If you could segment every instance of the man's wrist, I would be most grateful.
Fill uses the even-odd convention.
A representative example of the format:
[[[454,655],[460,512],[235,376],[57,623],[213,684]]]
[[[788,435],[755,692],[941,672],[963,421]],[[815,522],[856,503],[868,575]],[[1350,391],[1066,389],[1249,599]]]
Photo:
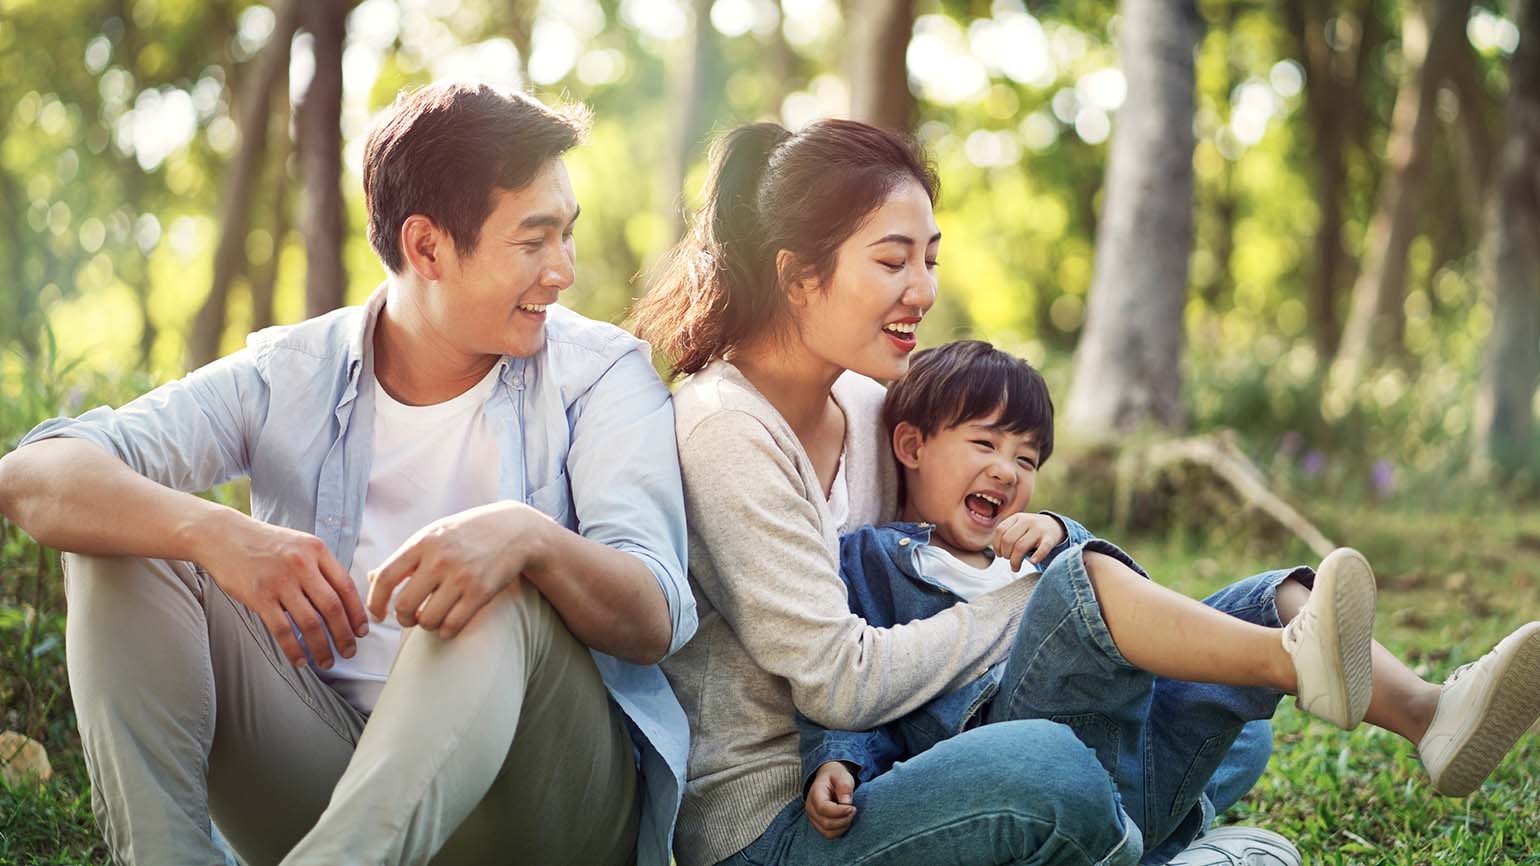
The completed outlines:
[[[562,541],[558,535],[566,530],[542,512],[526,504],[510,501],[508,505],[510,518],[507,536],[508,544],[523,546],[523,577],[535,584],[537,588],[550,576],[553,562],[558,558],[557,553]]]
[[[205,564],[211,544],[222,539],[228,539],[238,523],[249,518],[237,510],[194,496],[188,496],[188,506],[175,522],[170,535],[175,549],[174,558]]]

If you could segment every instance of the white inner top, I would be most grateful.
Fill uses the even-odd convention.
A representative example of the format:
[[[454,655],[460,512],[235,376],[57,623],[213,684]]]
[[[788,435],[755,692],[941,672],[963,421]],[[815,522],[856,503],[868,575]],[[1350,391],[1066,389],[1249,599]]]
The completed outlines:
[[[844,451],[842,450],[827,502],[830,514],[831,522],[842,532],[848,531],[846,524],[850,516],[849,494],[845,473],[846,460]]]
[[[1037,574],[1040,569],[1028,559],[1023,561],[1021,569],[1013,572],[1008,558],[995,556],[987,567],[981,568],[966,563],[949,552],[931,544],[915,545],[916,567],[921,574],[939,583],[965,600],[970,601],[1022,577]]]
[[[501,465],[496,440],[484,411],[501,365],[496,365],[477,385],[445,402],[424,406],[409,406],[394,399],[376,382],[372,463],[362,515],[359,540],[350,572],[362,601],[367,602],[368,572],[380,566],[419,529],[442,517],[496,501],[499,473],[487,469]],[[368,714],[377,701],[403,635],[392,608],[384,622],[370,622],[368,635],[358,641],[356,655],[350,660],[335,654],[334,668],[317,672],[354,707]]]

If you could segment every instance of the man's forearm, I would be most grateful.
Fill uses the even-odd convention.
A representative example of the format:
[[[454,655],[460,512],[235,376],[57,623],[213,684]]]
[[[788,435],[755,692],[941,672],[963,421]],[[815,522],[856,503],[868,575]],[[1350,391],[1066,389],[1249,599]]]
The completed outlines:
[[[234,515],[229,508],[162,486],[136,473],[114,456],[86,441],[60,438],[32,443],[0,459],[0,511],[45,546],[76,553],[196,560],[200,526]]]
[[[591,648],[637,664],[654,664],[666,655],[673,634],[667,602],[655,576],[640,558],[553,525],[539,560],[543,565],[526,569],[524,575],[552,604],[575,637]]]

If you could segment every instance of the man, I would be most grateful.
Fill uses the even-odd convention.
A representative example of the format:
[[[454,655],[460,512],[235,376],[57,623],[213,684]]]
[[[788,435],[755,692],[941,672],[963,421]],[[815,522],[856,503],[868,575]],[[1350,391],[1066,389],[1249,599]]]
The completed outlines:
[[[0,511],[65,556],[69,671],[98,817],[115,859],[126,864],[223,863],[209,833],[210,814],[245,863],[519,862],[666,865],[687,750],[686,722],[656,663],[688,640],[697,623],[684,572],[685,534],[671,401],[639,340],[553,305],[573,280],[573,228],[579,212],[561,156],[583,136],[586,114],[482,86],[432,85],[396,102],[368,137],[363,171],[370,240],[389,275],[365,305],[252,335],[245,349],[121,407],[43,423],[0,463]],[[244,474],[252,480],[252,518],[190,494]]]

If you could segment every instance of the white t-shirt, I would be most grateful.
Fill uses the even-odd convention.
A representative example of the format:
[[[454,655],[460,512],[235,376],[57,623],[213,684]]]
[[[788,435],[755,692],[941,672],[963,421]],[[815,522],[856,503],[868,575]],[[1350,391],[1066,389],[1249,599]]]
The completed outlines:
[[[970,601],[1022,577],[1036,574],[1040,569],[1029,560],[1024,560],[1020,570],[1012,572],[1008,558],[995,556],[987,567],[981,568],[966,563],[945,550],[931,544],[915,545],[916,568],[926,577],[939,583],[966,601]]]
[[[445,402],[426,406],[409,406],[394,400],[376,381],[372,463],[351,574],[362,601],[367,601],[368,572],[378,567],[419,529],[440,518],[497,500],[500,460],[496,441],[483,409],[502,365],[496,365],[476,386]],[[373,711],[401,641],[401,629],[391,608],[384,622],[369,622],[369,633],[357,642],[357,652],[351,660],[335,655],[334,667],[319,674],[354,707],[365,713]]]

